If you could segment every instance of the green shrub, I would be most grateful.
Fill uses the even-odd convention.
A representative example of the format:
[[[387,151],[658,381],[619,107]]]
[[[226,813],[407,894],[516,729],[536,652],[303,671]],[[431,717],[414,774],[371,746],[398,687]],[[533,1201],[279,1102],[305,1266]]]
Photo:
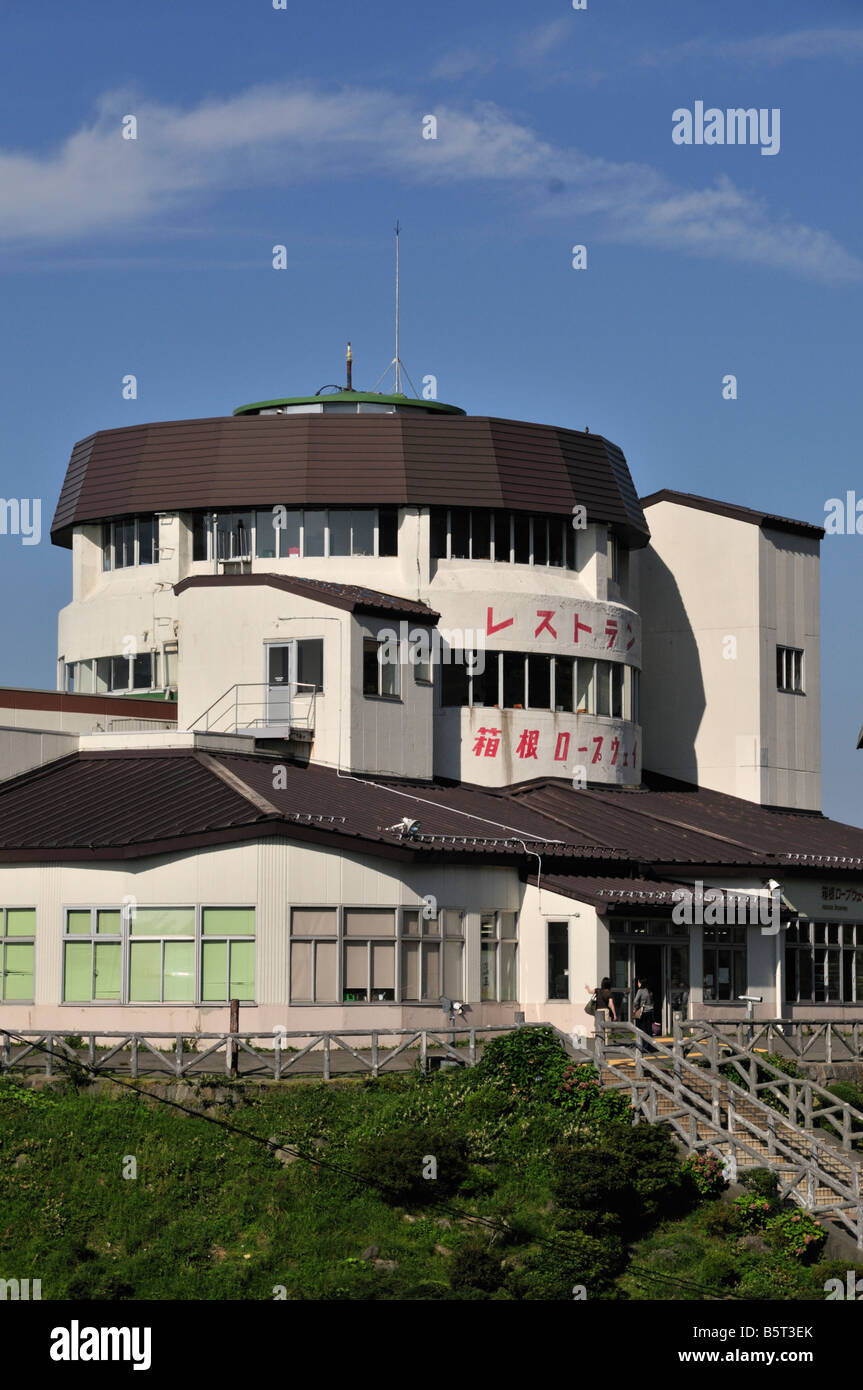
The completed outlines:
[[[634,1127],[618,1125],[611,1132],[599,1136],[589,1146],[561,1145],[553,1154],[552,1192],[560,1206],[570,1211],[615,1215],[627,1231],[648,1225],[661,1214],[670,1215],[681,1203],[684,1191],[681,1179],[681,1164],[673,1139],[666,1129],[658,1125],[642,1124]]]
[[[385,1201],[395,1204],[424,1204],[447,1198],[456,1192],[468,1176],[464,1140],[440,1128],[403,1126],[361,1141],[351,1164],[352,1171],[360,1181],[376,1188]],[[436,1177],[423,1177],[430,1166],[427,1161],[431,1157],[436,1162]]]
[[[713,1153],[692,1153],[683,1161],[682,1170],[684,1180],[690,1183],[701,1197],[715,1197],[727,1188],[728,1184],[723,1163]]]
[[[624,1094],[616,1090],[608,1090],[602,1087],[595,1067],[590,1063],[575,1064],[571,1063],[564,1068],[554,1096],[554,1103],[566,1113],[577,1117],[582,1123],[600,1126],[629,1117],[631,1113],[630,1102]]]
[[[732,1235],[739,1229],[739,1218],[735,1207],[724,1201],[718,1201],[707,1210],[704,1219],[704,1230],[707,1235],[720,1238]]]
[[[463,1195],[472,1196],[482,1196],[491,1193],[496,1187],[496,1179],[493,1173],[486,1168],[479,1165],[471,1165],[468,1174],[460,1186],[459,1190]]]
[[[615,1280],[627,1261],[623,1243],[615,1237],[598,1239],[584,1233],[576,1232],[544,1245],[537,1253],[528,1256],[523,1267],[513,1272],[508,1281],[508,1288],[514,1298],[524,1300],[573,1301],[575,1289],[582,1285],[588,1300],[613,1296]]]
[[[771,1211],[779,1207],[779,1181],[777,1175],[770,1169],[756,1167],[745,1171],[741,1178],[741,1184],[752,1194],[767,1200],[770,1205]]]
[[[848,1104],[859,1110],[863,1111],[863,1089],[853,1082],[839,1080],[832,1082],[825,1088],[840,1101]]]
[[[559,1206],[571,1212],[612,1214],[627,1226],[637,1215],[639,1205],[637,1195],[629,1184],[627,1167],[621,1157],[603,1148],[581,1148],[562,1145],[553,1155],[555,1162],[552,1184],[552,1193]]]
[[[799,1078],[803,1076],[801,1069],[797,1062],[792,1059],[777,1053],[765,1054],[764,1061],[780,1072],[793,1078]],[[768,1080],[768,1074],[759,1069],[759,1080]]]
[[[514,1096],[529,1100],[547,1100],[554,1096],[567,1066],[567,1055],[560,1040],[550,1027],[524,1027],[498,1037],[486,1046],[475,1071],[479,1081],[490,1081]]]
[[[85,1043],[83,1036],[79,1034],[73,1033],[63,1037],[63,1041],[70,1049],[77,1050],[84,1049]]]
[[[457,1292],[474,1289],[490,1293],[494,1292],[503,1285],[505,1277],[500,1258],[487,1245],[471,1242],[459,1248],[453,1256],[450,1268],[450,1284],[453,1290]]]
[[[785,1254],[806,1261],[816,1259],[828,1237],[821,1225],[808,1213],[800,1210],[781,1213],[772,1217],[767,1224],[767,1231],[772,1242]]]
[[[738,1222],[741,1229],[747,1232],[760,1231],[764,1229],[771,1215],[772,1205],[769,1199],[755,1193],[743,1195],[735,1199],[734,1207],[738,1215]]]

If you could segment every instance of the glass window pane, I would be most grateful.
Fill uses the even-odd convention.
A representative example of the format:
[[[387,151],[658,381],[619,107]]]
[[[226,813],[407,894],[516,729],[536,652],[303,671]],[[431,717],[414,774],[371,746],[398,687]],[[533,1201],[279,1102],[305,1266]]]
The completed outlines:
[[[610,668],[611,678],[611,717],[623,718],[623,684],[624,670],[623,666],[617,663],[613,663]]]
[[[112,567],[112,548],[111,523],[103,523],[102,530],[102,540],[103,570],[110,571]]]
[[[548,996],[550,1000],[567,1000],[569,996],[569,967],[568,922],[548,922]],[[616,978],[615,984],[624,983]]]
[[[368,949],[365,942],[349,942],[344,945],[344,993],[346,1002],[358,1002],[367,999],[368,975]]]
[[[164,1002],[194,1002],[195,941],[176,941],[168,940],[164,947]]]
[[[372,508],[354,509],[350,514],[351,528],[351,554],[356,555],[371,556],[374,552],[374,528],[375,512]]]
[[[8,1001],[34,999],[34,945],[17,942],[8,942],[4,949],[5,963],[3,985],[3,998]]]
[[[470,512],[465,509],[452,509],[451,514],[451,558],[469,558],[469,544]]]
[[[563,567],[565,557],[564,553],[565,535],[564,528],[566,524],[565,519],[557,517],[549,518],[549,564],[556,567]]]
[[[481,984],[480,997],[482,1001],[490,1001],[496,999],[496,982],[495,978],[496,958],[496,946],[492,944],[482,944],[481,949]]]
[[[577,712],[595,713],[594,694],[594,668],[596,664],[592,661],[579,658],[576,663],[577,677]]]
[[[98,910],[96,914],[96,933],[103,935],[120,935],[122,928],[122,914],[120,910],[111,909],[109,910]]]
[[[528,564],[530,560],[530,519],[528,515],[519,512],[514,514],[513,521],[513,535],[514,563]]]
[[[110,689],[111,673],[111,657],[102,657],[97,659],[95,665],[94,688],[94,693],[105,693]]]
[[[378,512],[378,556],[398,556],[398,510],[394,507],[381,507]]]
[[[452,999],[459,1001],[463,998],[462,958],[463,952],[463,944],[459,941],[445,941],[444,946],[444,971],[443,994]]]
[[[129,687],[129,658],[124,656],[110,657],[110,691],[126,691]]]
[[[457,909],[446,909],[444,916],[445,926],[445,933],[447,937],[463,937],[464,933],[464,918],[462,912]]]
[[[137,907],[131,922],[131,934],[135,936],[193,936],[195,927],[195,912],[193,908],[179,908]],[[210,910],[206,909],[205,917]]]
[[[72,910],[67,913],[67,933],[71,935],[90,935],[91,929],[91,913],[87,910]]]
[[[128,567],[134,564],[134,540],[135,528],[133,520],[115,523],[114,528],[114,568]]]
[[[487,650],[477,654],[477,665],[482,665],[482,670],[475,673],[472,678],[472,689],[471,700],[474,707],[493,707],[498,705],[500,696],[499,687],[500,656],[498,652]]]
[[[420,978],[420,946],[418,942],[404,942],[402,946],[402,976],[401,991],[403,1000],[419,1000]]]
[[[9,936],[33,936],[35,932],[35,926],[36,916],[35,909],[15,909],[9,908],[6,914],[6,931]]]
[[[440,981],[440,946],[434,943],[424,945],[422,955],[422,965],[421,996],[424,1001],[439,999],[441,994]]]
[[[319,557],[324,555],[324,531],[326,519],[326,512],[322,510],[305,510],[304,515],[304,533],[303,552],[305,557]]]
[[[395,996],[395,943],[376,943],[371,946],[371,967],[372,973],[371,988],[372,998],[381,1001],[393,1000]]]
[[[554,658],[555,688],[555,709],[560,712],[573,712],[573,659],[564,657]]]
[[[495,912],[481,913],[480,928],[481,939],[496,939],[497,933],[497,921]]]
[[[403,912],[402,919],[402,935],[420,936],[420,915],[418,910],[411,910]]]
[[[431,559],[447,558],[447,511],[443,508],[432,508],[430,514],[430,549]]]
[[[155,517],[141,517],[138,522],[138,556],[139,564],[149,564],[158,561],[158,523]]]
[[[610,691],[610,664],[605,661],[597,661],[596,666],[596,714],[608,716],[611,712]]]
[[[551,706],[551,656],[539,653],[530,653],[528,657],[528,703],[530,708],[548,710]]]
[[[366,637],[363,641],[363,694],[367,696],[376,696],[379,692],[380,667],[378,660],[378,643],[376,639]]]
[[[347,556],[351,554],[351,512],[343,510],[331,509],[329,513],[329,555],[334,556]]]
[[[202,933],[210,935],[244,935],[253,936],[255,932],[255,908],[204,908],[202,914]],[[194,934],[194,911],[189,908],[189,933]],[[176,934],[184,934],[178,929]]]
[[[277,551],[277,535],[275,522],[279,519],[279,514],[272,509],[257,511],[255,517],[255,553],[258,558],[275,558]]]
[[[227,997],[227,942],[209,940],[202,944],[202,987],[201,996],[203,1000],[214,1001],[225,1001]]]
[[[149,651],[134,657],[132,663],[132,689],[149,689],[153,686],[152,673],[152,655]]]
[[[494,559],[499,562],[509,562],[511,553],[511,513],[504,511],[495,511],[494,516]]]
[[[289,509],[284,512],[280,510],[277,518],[281,524],[277,528],[278,536],[279,556],[283,558],[296,558],[300,556],[301,550],[301,544],[300,529],[302,514],[299,509]]]
[[[517,972],[516,968],[517,956],[517,943],[510,941],[504,941],[499,945],[500,959],[500,997],[502,1001],[513,1001],[517,999]]]
[[[344,916],[344,926],[345,934],[349,936],[378,936],[382,935],[391,936],[395,935],[395,912],[391,910],[361,909],[346,909]]]
[[[192,557],[194,562],[208,560],[208,524],[206,514],[199,512],[193,514],[192,522],[193,544]]]
[[[336,942],[320,941],[313,946],[316,952],[315,969],[315,999],[320,1002],[334,1002],[338,999],[337,988],[337,957],[338,947]]]
[[[121,995],[122,943],[95,942],[95,974],[93,1000],[120,1001]]]
[[[292,935],[297,936],[315,935],[320,936],[335,936],[337,931],[337,909],[301,908],[293,908],[292,913]]]
[[[499,934],[502,939],[508,939],[512,940],[516,939],[517,935],[518,914],[514,912],[501,912],[499,915]]]
[[[452,648],[448,653],[450,660],[441,663],[441,702],[443,707],[460,707],[467,706],[469,702],[469,678],[463,651]]]
[[[89,942],[67,942],[65,946],[64,977],[64,1002],[91,1002],[91,992],[92,946]]]
[[[301,685],[312,685],[317,692],[323,692],[323,639],[300,639],[297,643],[297,682]]]
[[[230,944],[230,987],[229,998],[244,1001],[252,1001],[254,997],[255,969],[255,941],[234,940]]]
[[[525,699],[525,654],[514,652],[503,652],[503,704],[505,708],[524,707]]]
[[[475,509],[472,513],[472,559],[488,559],[490,555],[490,531],[491,515],[487,510]]]
[[[314,942],[296,941],[291,944],[291,952],[290,997],[292,1002],[312,1002],[312,954],[314,947]]]
[[[130,1000],[138,1002],[158,1002],[161,997],[161,942],[133,942],[130,948]]]
[[[397,660],[388,659],[382,662],[380,666],[381,689],[381,695],[391,697],[398,697],[400,692],[400,667]],[[385,648],[382,642],[379,648],[379,655],[385,653]],[[400,647],[396,645],[397,653]]]
[[[533,564],[544,566],[548,564],[548,524],[545,517],[534,516],[533,521]]]

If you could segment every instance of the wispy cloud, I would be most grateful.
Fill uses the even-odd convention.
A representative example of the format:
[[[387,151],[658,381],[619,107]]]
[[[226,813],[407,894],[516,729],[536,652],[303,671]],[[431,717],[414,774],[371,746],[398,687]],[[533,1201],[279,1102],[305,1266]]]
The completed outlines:
[[[305,87],[267,87],[185,110],[106,96],[90,126],[76,132],[49,156],[0,151],[0,243],[26,253],[41,244],[161,227],[180,216],[192,216],[215,197],[276,186],[291,190],[314,180],[382,175],[455,188],[467,182],[484,184],[528,216],[554,217],[583,237],[588,227],[605,238],[777,269],[829,283],[863,282],[863,263],[827,232],[772,212],[766,203],[724,178],[700,188],[683,187],[649,165],[608,161],[571,146],[554,145],[492,103],[437,107],[438,140],[421,139],[421,111],[403,96],[356,88],[332,92]],[[127,111],[138,118],[138,140],[122,140],[119,119]]]
[[[660,50],[649,50],[641,55],[640,62],[643,66],[662,66],[690,61],[694,58],[711,57],[740,63],[775,66],[797,61],[811,61],[825,58],[858,61],[863,57],[863,28],[834,28],[805,29],[779,34],[767,34],[743,39],[725,40],[703,36]]]

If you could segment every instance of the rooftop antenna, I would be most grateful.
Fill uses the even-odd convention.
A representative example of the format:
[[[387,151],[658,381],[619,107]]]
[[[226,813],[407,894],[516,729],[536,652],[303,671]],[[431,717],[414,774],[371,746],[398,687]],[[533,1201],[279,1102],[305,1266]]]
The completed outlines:
[[[409,375],[400,358],[399,351],[399,330],[400,308],[399,302],[400,284],[400,263],[399,259],[400,247],[399,239],[400,235],[400,223],[397,219],[395,229],[395,356],[374,387],[375,391],[390,370],[394,368],[395,374],[395,394],[401,394],[402,389],[401,380],[402,370],[416,396],[418,394]]]

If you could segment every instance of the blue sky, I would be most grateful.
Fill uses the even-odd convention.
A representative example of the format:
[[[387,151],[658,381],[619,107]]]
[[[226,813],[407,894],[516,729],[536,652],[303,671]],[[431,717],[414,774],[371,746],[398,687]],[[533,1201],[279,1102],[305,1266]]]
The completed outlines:
[[[242,402],[309,391],[342,378],[345,339],[354,342],[354,385],[372,387],[392,357],[392,224],[402,221],[402,357],[414,381],[433,372],[441,397],[476,412],[589,427],[621,444],[642,494],[666,485],[818,522],[828,498],[863,489],[859,432],[863,266],[860,163],[863,15],[851,0],[732,0],[719,7],[680,1],[591,0],[577,13],[569,0],[438,0],[433,6],[294,0],[281,12],[268,0],[148,0],[147,5],[54,4],[4,6],[0,51],[1,495],[42,497],[46,536],[72,444],[94,430],[151,420],[225,414]],[[825,812],[859,823],[862,756],[854,747],[863,716],[863,657],[854,614],[860,610],[861,536],[831,536],[821,551]],[[69,552],[0,535],[5,684],[54,686],[56,611],[70,596]],[[770,158],[754,146],[673,144],[672,111],[695,104],[781,110],[781,151]],[[572,270],[570,247],[588,246],[588,270]],[[739,399],[722,401],[722,376],[737,375]],[[138,400],[121,399],[124,374],[138,376]],[[272,270],[272,246],[287,246],[288,269]],[[134,113],[139,139],[121,139],[121,119]],[[422,118],[437,116],[438,140],[421,139]]]

